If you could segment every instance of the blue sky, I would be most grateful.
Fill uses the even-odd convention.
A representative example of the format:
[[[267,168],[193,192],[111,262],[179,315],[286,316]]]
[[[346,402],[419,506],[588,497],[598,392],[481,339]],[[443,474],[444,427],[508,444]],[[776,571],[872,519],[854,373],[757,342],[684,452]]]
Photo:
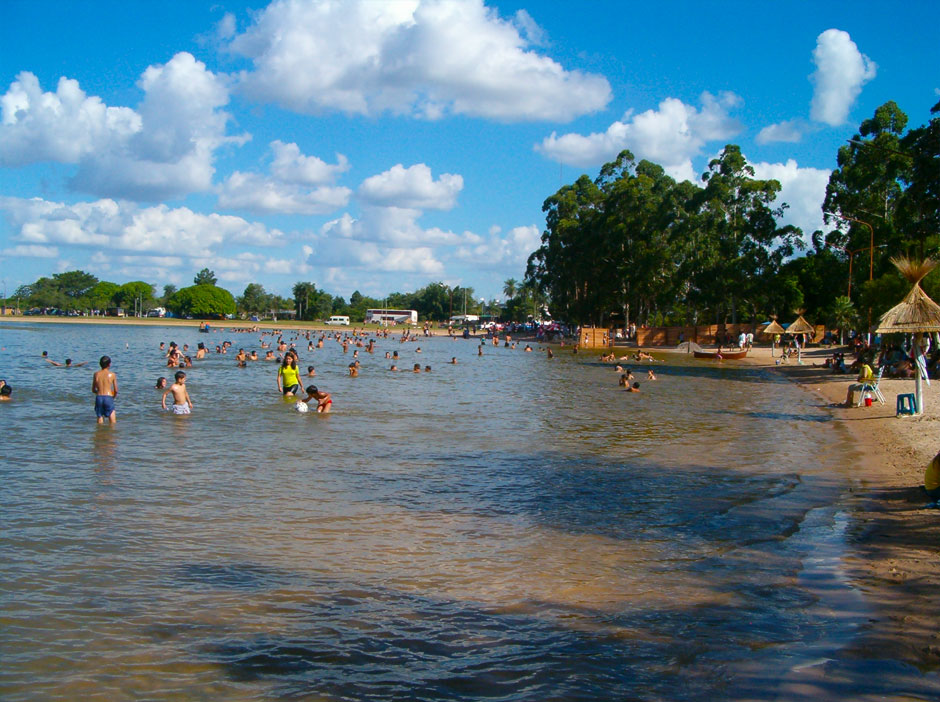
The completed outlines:
[[[334,294],[406,292],[435,281],[474,287],[478,295],[499,298],[505,278],[521,279],[544,226],[541,203],[561,185],[597,170],[624,148],[663,165],[673,177],[697,179],[725,143],[739,143],[758,175],[782,182],[788,220],[809,233],[822,226],[819,208],[837,149],[883,102],[895,99],[915,127],[926,122],[940,95],[940,2],[912,2],[893,10],[875,2],[551,2],[409,1],[153,3],[6,0],[0,4],[0,266],[7,291],[54,272],[79,268],[110,281],[189,285],[196,271],[209,266],[236,295],[251,281],[286,296],[296,281],[312,281]]]

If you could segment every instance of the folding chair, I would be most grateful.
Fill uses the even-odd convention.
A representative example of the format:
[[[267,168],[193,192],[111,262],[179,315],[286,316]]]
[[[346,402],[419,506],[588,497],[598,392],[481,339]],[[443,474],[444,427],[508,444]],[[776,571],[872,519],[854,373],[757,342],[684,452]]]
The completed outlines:
[[[870,392],[882,404],[886,403],[885,397],[879,387],[880,381],[883,375],[885,366],[881,366],[877,376],[872,380],[863,382],[858,397],[857,406],[862,406],[866,392]]]

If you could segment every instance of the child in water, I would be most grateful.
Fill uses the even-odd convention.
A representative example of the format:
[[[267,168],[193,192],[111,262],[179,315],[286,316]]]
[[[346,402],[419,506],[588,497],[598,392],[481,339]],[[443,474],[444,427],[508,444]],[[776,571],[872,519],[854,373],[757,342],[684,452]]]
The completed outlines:
[[[302,401],[306,403],[313,399],[317,399],[317,404],[316,411],[319,413],[329,413],[331,410],[332,401],[330,393],[319,391],[316,385],[311,385],[306,388],[307,395]]]
[[[167,396],[172,393],[174,402],[172,406],[172,411],[174,415],[190,415],[193,404],[185,386],[186,378],[185,372],[181,371],[176,371],[174,384],[169,387],[163,394],[161,402],[162,408],[167,411],[166,400]]]

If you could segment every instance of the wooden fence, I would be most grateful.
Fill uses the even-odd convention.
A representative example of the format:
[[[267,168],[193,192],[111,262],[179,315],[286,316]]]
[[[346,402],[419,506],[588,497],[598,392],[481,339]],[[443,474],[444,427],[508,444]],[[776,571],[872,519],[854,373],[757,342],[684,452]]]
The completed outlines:
[[[766,326],[765,324],[756,325],[748,324],[725,324],[678,327],[650,327],[637,329],[637,340],[638,346],[675,346],[684,341],[691,341],[703,346],[709,346],[716,345],[720,339],[724,345],[736,345],[739,333],[754,332],[755,343],[769,343],[771,338],[761,333]],[[816,325],[814,334],[811,342],[819,342],[824,336],[826,329],[824,325]]]

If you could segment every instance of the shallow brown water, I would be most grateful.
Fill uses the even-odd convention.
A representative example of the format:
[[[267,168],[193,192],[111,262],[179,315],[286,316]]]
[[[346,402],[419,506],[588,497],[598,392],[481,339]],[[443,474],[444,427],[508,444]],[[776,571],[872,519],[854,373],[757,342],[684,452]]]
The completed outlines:
[[[344,377],[350,358],[334,342],[313,353],[301,344],[301,365],[316,364],[318,385],[334,395],[333,415],[297,414],[277,396],[273,363],[235,369],[233,357],[212,355],[187,372],[196,412],[186,419],[161,414],[153,380],[164,374],[158,341],[221,343],[258,349],[258,336],[150,328],[0,325],[2,375],[15,386],[15,401],[0,407],[4,436],[0,593],[0,697],[6,700],[59,698],[537,700],[774,698],[793,671],[837,650],[853,636],[866,609],[839,569],[845,525],[844,494],[854,485],[844,435],[806,393],[759,370],[669,358],[637,395],[617,389],[615,372],[589,355],[560,351],[555,359],[491,346],[478,358],[475,341],[430,339],[404,345],[382,340],[374,357],[360,351],[362,376]],[[115,428],[94,425],[89,368],[56,369],[38,360],[43,348],[55,359],[91,360],[110,352],[121,387]],[[389,373],[384,351],[400,351],[399,367],[432,364],[431,374]]]

